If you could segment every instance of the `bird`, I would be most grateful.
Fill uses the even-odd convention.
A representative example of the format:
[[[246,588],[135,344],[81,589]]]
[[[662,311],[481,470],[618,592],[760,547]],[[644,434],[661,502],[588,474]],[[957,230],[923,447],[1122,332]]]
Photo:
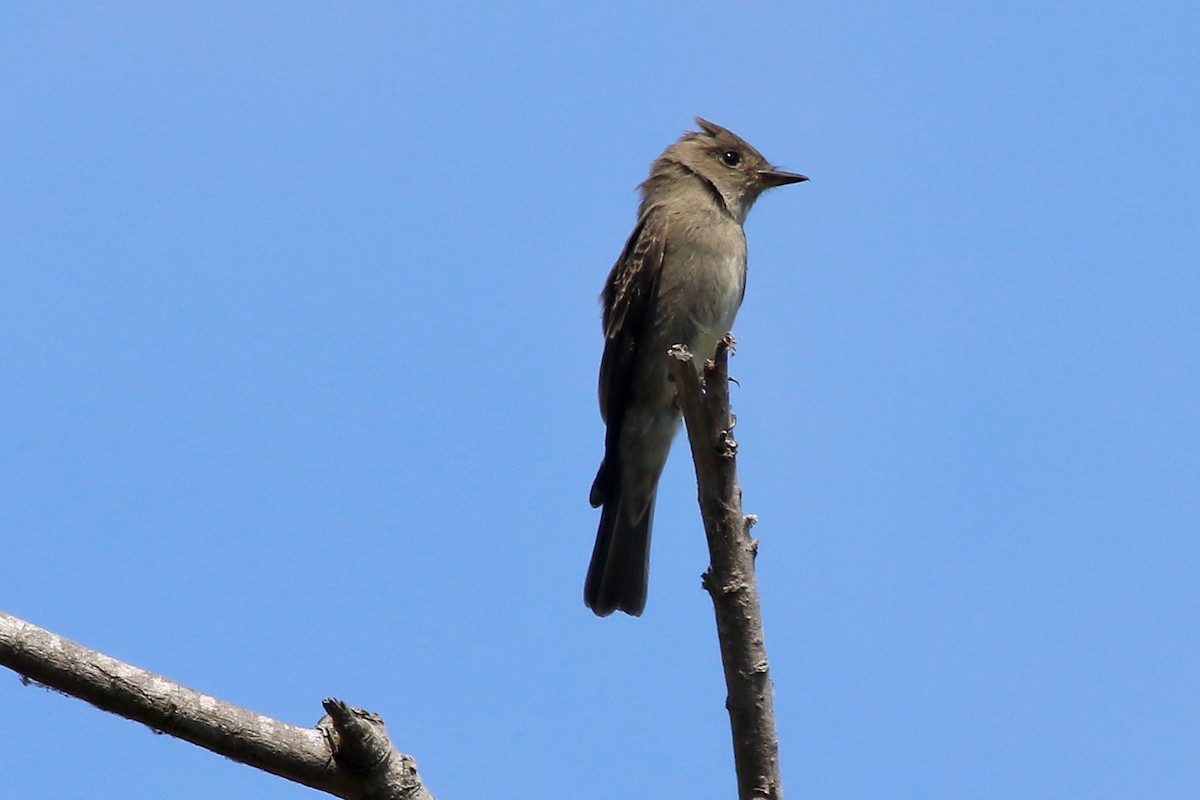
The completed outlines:
[[[646,603],[651,533],[658,482],[681,419],[669,375],[668,348],[681,343],[694,355],[697,368],[714,355],[718,340],[730,330],[744,295],[747,257],[744,220],[760,194],[769,188],[807,181],[807,176],[773,167],[753,146],[727,129],[696,116],[697,131],[687,131],[651,164],[648,177],[641,185],[637,221],[605,283],[601,296],[604,347],[599,370],[599,408],[606,427],[604,454],[589,494],[590,505],[602,511],[584,589],[585,605],[602,618],[617,610],[640,617]]]

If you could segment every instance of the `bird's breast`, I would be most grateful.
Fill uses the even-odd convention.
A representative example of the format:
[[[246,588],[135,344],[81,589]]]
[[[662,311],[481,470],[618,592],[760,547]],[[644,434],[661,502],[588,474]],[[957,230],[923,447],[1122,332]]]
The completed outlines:
[[[730,330],[743,297],[746,272],[746,256],[745,241],[740,226],[731,225],[690,231],[691,236],[670,241],[671,250],[667,255],[660,287],[659,306],[664,329],[673,343],[683,343],[701,360],[712,357],[718,339]]]

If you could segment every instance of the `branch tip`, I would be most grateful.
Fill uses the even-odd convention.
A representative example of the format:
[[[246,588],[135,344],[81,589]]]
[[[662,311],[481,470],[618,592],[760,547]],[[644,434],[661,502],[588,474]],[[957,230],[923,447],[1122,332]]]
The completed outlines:
[[[694,359],[688,348],[685,345],[677,343],[668,348],[667,353],[668,357],[676,361],[687,363],[691,363]]]

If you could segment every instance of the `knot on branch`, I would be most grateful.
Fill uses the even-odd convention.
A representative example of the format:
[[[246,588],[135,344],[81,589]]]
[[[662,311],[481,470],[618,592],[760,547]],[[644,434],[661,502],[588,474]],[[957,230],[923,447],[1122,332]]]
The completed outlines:
[[[743,577],[735,576],[724,582],[718,581],[711,567],[702,574],[702,587],[713,596],[726,596],[747,591],[748,583]]]
[[[779,800],[780,794],[778,786],[760,786],[752,788],[749,797],[753,800]]]
[[[336,760],[341,767],[358,772],[373,772],[384,768],[394,752],[382,718],[378,715],[360,708],[354,708],[337,699],[327,698],[321,702],[327,713],[316,726],[324,735]]]
[[[724,460],[729,461],[734,459],[736,455],[738,446],[736,441],[732,435],[732,428],[722,430],[717,451],[718,456]]]

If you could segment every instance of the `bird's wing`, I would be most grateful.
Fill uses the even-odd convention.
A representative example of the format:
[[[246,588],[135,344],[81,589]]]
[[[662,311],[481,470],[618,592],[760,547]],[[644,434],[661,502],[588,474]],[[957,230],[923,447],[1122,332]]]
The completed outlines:
[[[601,413],[607,424],[606,447],[609,454],[614,454],[622,423],[623,412],[630,402],[637,356],[646,331],[654,317],[658,285],[665,256],[667,236],[667,214],[658,206],[650,206],[642,214],[609,275],[602,295],[605,344],[599,374],[599,396]]]

